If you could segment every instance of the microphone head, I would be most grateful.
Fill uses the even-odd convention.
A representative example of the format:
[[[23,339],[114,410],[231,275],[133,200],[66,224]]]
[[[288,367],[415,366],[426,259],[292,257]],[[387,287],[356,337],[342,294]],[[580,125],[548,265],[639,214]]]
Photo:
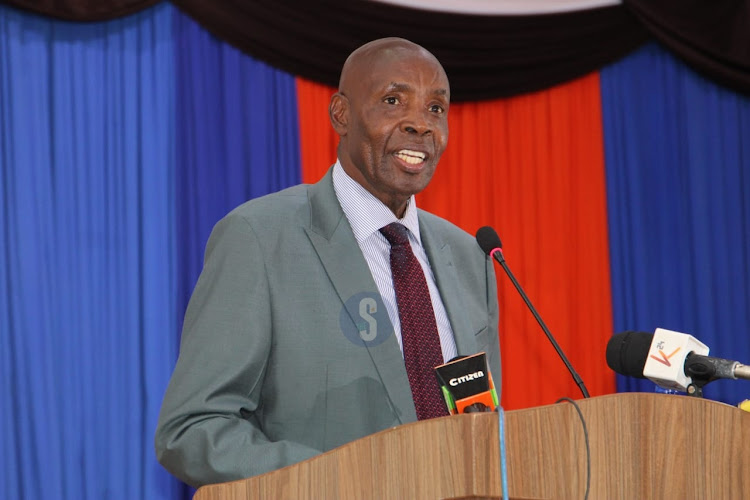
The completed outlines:
[[[609,367],[614,371],[623,375],[639,378],[646,378],[643,374],[644,367],[648,358],[648,355],[653,338],[653,334],[645,332],[626,331],[615,335],[611,337],[607,345],[606,354],[606,360]]]
[[[492,250],[503,247],[501,241],[495,230],[491,227],[487,226],[483,226],[476,232],[476,239],[480,247],[487,255],[491,256]]]

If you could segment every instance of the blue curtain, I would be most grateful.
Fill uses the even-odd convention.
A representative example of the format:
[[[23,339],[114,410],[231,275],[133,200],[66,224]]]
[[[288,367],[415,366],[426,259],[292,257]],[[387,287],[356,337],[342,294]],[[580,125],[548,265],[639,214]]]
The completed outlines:
[[[653,332],[657,326],[693,335],[711,348],[711,355],[748,362],[750,358],[750,212],[750,99],[721,88],[697,75],[657,45],[650,45],[601,72],[613,297],[615,331],[634,330]],[[706,386],[705,397],[733,404],[750,397],[750,381],[717,381]],[[619,376],[617,389],[625,391],[654,391],[654,383]]]
[[[179,311],[184,311],[202,266],[204,248],[213,225],[230,210],[245,201],[301,182],[301,167],[295,78],[248,57],[234,48],[217,40],[184,14],[176,10],[174,28],[177,52],[176,67],[177,91],[177,200],[179,283]]]
[[[172,481],[157,463],[148,435],[153,435],[159,404],[176,353],[173,339],[176,328],[174,189],[173,51],[171,9],[162,6],[142,14],[107,23],[85,24],[56,22],[0,6],[0,148],[2,232],[0,322],[2,353],[2,448],[0,468],[0,495],[4,498],[155,498],[166,495]]]
[[[72,23],[52,21],[0,5],[0,219],[2,223],[0,257],[0,355],[3,410],[0,431],[0,497],[80,499],[121,498],[186,498],[192,492],[156,463],[152,442],[161,399],[176,359],[184,306],[202,264],[202,253],[212,225],[231,208],[248,199],[300,182],[300,172],[294,79],[261,64],[220,43],[167,3],[130,17],[107,23]]]

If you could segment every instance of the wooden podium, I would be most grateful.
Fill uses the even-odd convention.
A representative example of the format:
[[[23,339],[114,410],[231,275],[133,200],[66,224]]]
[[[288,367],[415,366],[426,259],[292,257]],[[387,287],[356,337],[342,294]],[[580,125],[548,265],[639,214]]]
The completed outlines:
[[[588,428],[591,459],[590,499],[725,499],[750,498],[750,413],[725,404],[682,396],[628,392],[577,401]],[[477,414],[446,417],[404,425],[371,435],[298,464],[257,477],[199,488],[194,500],[294,499],[496,499],[501,497],[497,414]],[[505,413],[507,470],[510,497],[516,498],[583,499],[586,487],[587,463],[583,428],[578,413],[570,402]]]

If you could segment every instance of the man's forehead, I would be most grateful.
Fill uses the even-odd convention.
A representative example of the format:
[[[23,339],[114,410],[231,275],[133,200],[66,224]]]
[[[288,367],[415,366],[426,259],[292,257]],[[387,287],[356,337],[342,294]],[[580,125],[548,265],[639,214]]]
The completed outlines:
[[[352,74],[354,80],[363,83],[373,90],[412,91],[418,87],[431,93],[442,95],[449,95],[449,83],[442,67],[437,60],[430,56],[417,52],[412,52],[398,57],[383,57],[371,60],[368,64],[361,65],[358,71]]]
[[[440,92],[448,93],[448,81],[444,71],[438,60],[428,51],[422,47],[407,40],[395,38],[377,40],[364,45],[353,52],[347,60],[342,71],[340,86],[348,86],[354,83],[362,84],[366,80],[381,87],[393,82],[396,86],[402,83],[402,75],[407,82],[417,69],[424,74],[433,73],[433,78],[436,82],[442,80],[438,87],[447,87]]]
[[[399,71],[416,64],[426,67],[430,67],[442,70],[441,65],[433,55],[425,49],[419,46],[413,45],[393,45],[374,49],[364,52],[358,60],[354,61],[356,69],[365,71],[377,69],[383,71],[393,70],[394,71]]]
[[[407,40],[399,38],[386,38],[384,39],[375,40],[361,46],[352,52],[348,58],[345,65],[354,62],[365,62],[385,58],[403,56],[414,53],[422,53],[432,56],[429,52],[421,46]]]

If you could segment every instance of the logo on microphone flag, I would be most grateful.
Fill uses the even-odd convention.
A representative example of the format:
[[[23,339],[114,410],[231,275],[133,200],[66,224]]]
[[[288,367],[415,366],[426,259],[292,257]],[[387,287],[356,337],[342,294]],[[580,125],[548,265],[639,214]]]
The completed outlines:
[[[661,357],[658,357],[652,354],[650,357],[654,359],[658,362],[662,363],[668,367],[672,367],[670,360],[675,354],[681,350],[681,347],[678,347],[667,356],[660,348],[658,352]]]
[[[466,413],[481,411],[493,411],[500,405],[492,378],[487,366],[486,353],[481,352],[475,355],[457,357],[445,364],[435,367],[435,372],[448,408],[451,414]]]

